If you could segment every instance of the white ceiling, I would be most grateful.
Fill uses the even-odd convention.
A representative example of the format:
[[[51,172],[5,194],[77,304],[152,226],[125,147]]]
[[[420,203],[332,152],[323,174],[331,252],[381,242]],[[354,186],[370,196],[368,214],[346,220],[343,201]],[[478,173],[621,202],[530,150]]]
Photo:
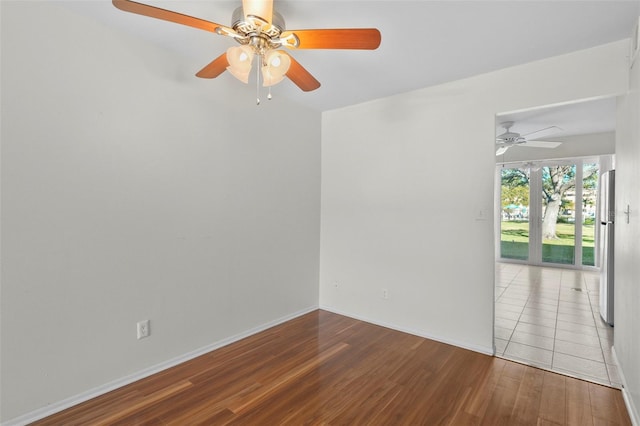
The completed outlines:
[[[530,139],[551,139],[561,137],[610,132],[615,131],[616,123],[616,97],[611,97],[552,106],[547,106],[519,112],[499,114],[496,118],[497,129],[495,134],[500,134],[505,131],[501,124],[510,121],[514,123],[510,130],[525,135],[532,134]],[[551,126],[555,128],[539,133],[533,133]]]
[[[375,27],[382,32],[382,45],[374,51],[302,50],[292,52],[296,59],[322,83],[322,88],[305,94],[289,81],[274,87],[274,103],[280,95],[320,112],[458,79],[610,42],[629,37],[640,12],[640,0],[626,1],[577,1],[573,0],[533,1],[510,0],[494,1],[432,1],[274,0],[275,7],[284,16],[287,29]],[[197,29],[121,11],[115,8],[109,0],[83,0],[63,3],[65,7],[175,52],[176,61],[185,61],[184,78],[191,78],[201,68],[234,44],[231,39]],[[230,25],[231,13],[242,1],[202,0],[176,0],[170,1],[138,0],[145,3],[226,25]],[[220,77],[210,81],[211,91],[221,84],[237,86],[238,96],[246,96],[249,103],[255,98],[255,88],[246,86],[225,73]]]

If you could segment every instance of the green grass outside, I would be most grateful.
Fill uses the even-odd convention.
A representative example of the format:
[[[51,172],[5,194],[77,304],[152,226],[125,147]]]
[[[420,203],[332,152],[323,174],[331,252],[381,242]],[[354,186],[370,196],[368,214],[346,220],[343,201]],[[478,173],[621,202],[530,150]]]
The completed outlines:
[[[524,260],[528,259],[529,239],[529,224],[525,221],[502,221],[501,238],[501,256],[504,258]],[[557,240],[551,240],[547,239],[543,240],[542,255],[543,262],[567,264],[573,264],[575,250],[574,243],[574,224],[562,223],[558,223],[556,228]],[[594,265],[594,224],[585,224],[583,228],[583,234],[582,265]]]

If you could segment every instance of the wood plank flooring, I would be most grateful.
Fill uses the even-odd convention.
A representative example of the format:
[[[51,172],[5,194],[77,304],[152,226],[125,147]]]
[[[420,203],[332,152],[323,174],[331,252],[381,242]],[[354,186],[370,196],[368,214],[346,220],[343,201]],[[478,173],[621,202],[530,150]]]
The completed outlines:
[[[274,425],[533,425],[631,425],[620,391],[444,344],[319,310],[308,314],[212,352],[34,423],[38,425]]]

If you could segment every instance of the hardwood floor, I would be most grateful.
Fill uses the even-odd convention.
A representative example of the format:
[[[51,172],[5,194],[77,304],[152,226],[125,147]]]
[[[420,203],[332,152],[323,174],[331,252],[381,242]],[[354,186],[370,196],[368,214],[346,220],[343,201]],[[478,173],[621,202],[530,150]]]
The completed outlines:
[[[417,425],[422,424],[483,425],[627,425],[631,424],[620,391],[388,329],[320,310],[308,314],[94,399],[35,423],[39,425],[227,425],[329,424],[344,425]]]

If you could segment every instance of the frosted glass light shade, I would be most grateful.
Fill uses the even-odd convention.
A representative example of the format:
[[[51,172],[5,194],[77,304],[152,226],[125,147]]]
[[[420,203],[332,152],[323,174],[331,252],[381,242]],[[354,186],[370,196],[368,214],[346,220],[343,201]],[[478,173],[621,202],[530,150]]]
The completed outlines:
[[[287,54],[280,51],[272,50],[265,55],[265,66],[262,67],[263,81],[263,86],[268,87],[276,84],[282,81],[291,64],[291,59]]]
[[[245,45],[241,46],[231,47],[227,50],[227,59],[229,63],[227,69],[235,78],[247,84],[254,54],[250,46]]]
[[[273,5],[273,0],[244,0],[242,1],[245,18],[252,16],[260,19],[270,24],[272,23]]]

